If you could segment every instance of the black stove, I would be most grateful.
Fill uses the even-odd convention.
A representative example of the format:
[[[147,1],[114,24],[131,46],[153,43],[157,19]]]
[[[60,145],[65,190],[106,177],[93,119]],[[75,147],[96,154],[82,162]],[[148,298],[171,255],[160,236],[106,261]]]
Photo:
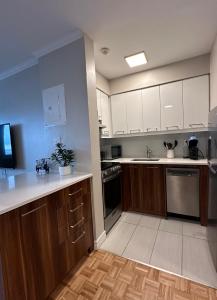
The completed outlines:
[[[103,195],[104,216],[105,228],[106,232],[108,232],[119,218],[121,215],[121,164],[116,162],[101,162],[102,185]]]
[[[103,171],[110,168],[121,164],[118,163],[116,162],[101,162],[101,171]]]

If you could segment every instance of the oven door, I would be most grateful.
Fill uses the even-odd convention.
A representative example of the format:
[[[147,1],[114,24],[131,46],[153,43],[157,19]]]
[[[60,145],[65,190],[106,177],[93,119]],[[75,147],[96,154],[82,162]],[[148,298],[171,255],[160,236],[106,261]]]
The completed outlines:
[[[105,228],[106,232],[108,232],[121,215],[121,174],[120,174],[113,176],[105,180],[103,180],[103,198],[104,210]]]
[[[103,190],[104,210],[104,218],[108,217],[118,205],[119,207],[121,203],[121,176],[122,175],[118,174],[104,181],[103,182]]]

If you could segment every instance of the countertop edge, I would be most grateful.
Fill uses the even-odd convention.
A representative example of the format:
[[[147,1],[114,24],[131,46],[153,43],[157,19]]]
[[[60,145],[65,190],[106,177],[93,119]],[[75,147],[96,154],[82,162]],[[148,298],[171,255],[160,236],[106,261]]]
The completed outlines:
[[[84,175],[80,174],[75,174],[79,177],[77,178],[72,178],[72,181],[61,185],[58,185],[50,190],[46,192],[43,192],[40,194],[31,198],[29,198],[19,203],[14,204],[2,209],[0,207],[0,216],[6,213],[19,208],[30,203],[38,200],[51,194],[59,191],[70,186],[87,179],[93,177],[93,174],[89,173]]]
[[[179,165],[200,166],[208,166],[208,160],[206,159],[194,160],[186,159],[186,161],[182,158],[178,158],[170,159],[162,158],[158,161],[133,161],[134,158],[120,158],[122,159],[106,160],[102,161],[105,162],[117,162],[121,164],[142,164],[146,165],[151,164],[158,165]]]

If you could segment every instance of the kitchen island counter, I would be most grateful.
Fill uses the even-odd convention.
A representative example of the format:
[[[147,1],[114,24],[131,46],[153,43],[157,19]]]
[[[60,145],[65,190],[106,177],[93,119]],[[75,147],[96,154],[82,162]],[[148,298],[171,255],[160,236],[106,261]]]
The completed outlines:
[[[65,188],[91,177],[93,175],[89,173],[82,173],[74,172],[73,174],[61,177],[59,174],[39,175],[32,172],[30,172],[19,175],[13,176],[9,176],[4,179],[0,179],[0,215],[22,206],[34,201]]]

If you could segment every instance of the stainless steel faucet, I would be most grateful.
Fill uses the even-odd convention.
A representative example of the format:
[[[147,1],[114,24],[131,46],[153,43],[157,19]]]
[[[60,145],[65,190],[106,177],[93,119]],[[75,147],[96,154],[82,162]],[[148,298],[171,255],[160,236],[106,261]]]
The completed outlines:
[[[146,150],[147,158],[150,158],[151,156],[152,150],[148,147],[150,146],[146,146]]]

